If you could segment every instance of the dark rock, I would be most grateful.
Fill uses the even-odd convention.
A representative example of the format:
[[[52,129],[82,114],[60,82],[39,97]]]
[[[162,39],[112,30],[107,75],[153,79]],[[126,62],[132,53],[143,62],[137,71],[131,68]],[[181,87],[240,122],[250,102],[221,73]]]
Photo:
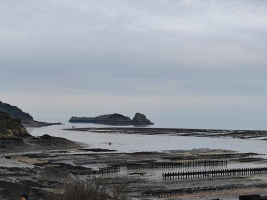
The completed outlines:
[[[0,101],[0,111],[6,112],[7,113],[13,118],[21,121],[18,123],[22,123],[22,125],[29,127],[39,127],[55,125],[61,125],[61,123],[53,123],[39,122],[34,120],[33,118],[30,114],[23,111],[19,108],[15,106],[9,105],[11,104],[4,103]],[[1,133],[1,129],[0,131]]]
[[[40,136],[40,139],[47,140],[51,140],[53,137],[47,134],[46,134],[42,136]]]
[[[117,125],[152,125],[153,123],[149,120],[147,119],[145,115],[138,113],[136,113],[132,121],[129,117],[116,113],[113,114],[103,115],[102,115],[95,117],[71,117],[71,120],[70,118],[69,122],[74,123],[94,123],[98,124]]]
[[[9,114],[1,110],[0,111],[0,136],[3,137],[7,138],[19,136],[29,136],[28,132],[27,131],[23,125],[21,124],[21,120],[19,119],[12,118]]]
[[[124,116],[120,114],[114,113],[116,114],[113,114],[109,116],[104,120],[107,121],[130,121],[132,120],[128,117],[126,116]]]
[[[48,199],[48,193],[43,190],[44,186],[40,187],[42,188],[35,187],[31,187],[22,183],[18,182],[13,183],[13,182],[0,181],[0,197],[4,197],[4,199],[17,199],[23,193],[27,193],[31,198],[32,199],[37,199],[41,200]],[[39,186],[37,182],[35,182],[37,186],[38,185]],[[34,185],[33,182],[30,184]],[[26,182],[27,184],[30,182]]]
[[[0,148],[5,148],[6,147],[5,143],[7,142],[0,142]]]
[[[49,150],[49,147],[60,148],[78,147],[79,145],[72,141],[68,140],[64,138],[51,136],[47,134],[44,135],[39,137],[40,138],[35,139],[35,142],[33,142],[41,147],[38,148],[44,148],[48,147]]]
[[[97,152],[114,152],[117,150],[103,149],[99,148],[96,148],[92,149],[77,149],[83,151]]]
[[[47,163],[37,163],[34,165],[42,167],[46,167],[46,171],[44,173],[50,172],[49,171],[49,166],[51,171],[52,170],[56,170],[54,169],[61,170],[64,172],[59,171],[55,171],[53,172],[54,176],[58,176],[60,177],[62,175],[67,176],[62,173],[69,173],[75,175],[91,175],[96,173],[95,171],[89,168],[88,168],[81,166],[75,166],[70,164],[64,163],[55,163],[49,162]],[[52,165],[54,166],[52,167],[50,167]],[[45,174],[41,174],[43,175]]]
[[[254,194],[250,195],[243,195],[239,196],[239,200],[260,200],[261,198],[261,196],[259,195]]]
[[[69,178],[70,176],[70,174],[66,171],[59,168],[49,167],[45,167],[40,171],[39,176],[41,176],[43,180],[47,180],[52,181],[50,180],[56,181],[54,180]]]
[[[55,125],[62,125],[62,123],[58,122],[55,123],[41,122],[33,120],[34,121],[23,121],[22,124],[26,127],[43,127]]]
[[[152,123],[151,122],[151,121],[147,119],[145,115],[140,113],[136,113],[135,116],[132,121],[134,122],[148,124],[154,124]]]
[[[22,121],[32,121],[33,119],[33,117],[29,114],[22,111],[22,110],[15,106],[9,105],[11,104],[4,103],[0,101],[0,110],[1,110],[7,113],[13,118],[17,118],[21,120]]]

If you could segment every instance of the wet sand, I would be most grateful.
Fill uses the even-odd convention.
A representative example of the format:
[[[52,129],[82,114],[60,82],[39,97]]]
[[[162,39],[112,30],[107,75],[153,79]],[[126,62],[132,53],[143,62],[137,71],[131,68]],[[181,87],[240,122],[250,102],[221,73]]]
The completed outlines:
[[[153,135],[169,135],[182,136],[205,137],[226,138],[231,138],[250,139],[254,139],[267,140],[267,131],[259,130],[235,130],[213,129],[188,129],[166,128],[73,128],[71,129],[65,129],[63,130],[76,131],[83,131],[101,133],[113,133],[132,134]]]
[[[97,149],[83,148],[81,145],[62,138],[46,136],[37,138],[33,137],[23,138],[23,140],[5,142],[5,147],[1,147],[0,162],[0,197],[12,191],[12,188],[23,187],[29,187],[34,192],[39,194],[38,199],[46,199],[50,194],[60,192],[67,178],[73,176],[99,176],[105,179],[112,184],[120,184],[127,185],[127,193],[134,199],[213,199],[217,198],[224,199],[238,199],[238,195],[251,194],[266,194],[267,182],[267,177],[266,173],[256,174],[237,175],[229,177],[213,177],[209,176],[200,178],[195,177],[179,179],[164,179],[162,173],[196,171],[241,168],[266,167],[267,161],[258,154],[254,153],[242,153],[226,150],[228,149],[204,149],[182,150],[174,150],[164,151],[120,153],[113,150],[105,149]],[[183,134],[184,130],[175,131],[172,129],[154,129],[150,131],[146,129],[120,128],[104,128],[91,129],[83,129],[79,131],[118,132],[130,134],[139,132],[139,134],[178,134],[179,131]],[[216,165],[215,161],[226,161],[228,164]],[[206,166],[196,164],[206,162],[212,163]],[[115,165],[119,170],[111,171]],[[197,134],[200,132],[195,131],[191,134]],[[223,132],[229,136],[230,132]],[[157,166],[150,169],[148,166]],[[181,166],[177,163],[184,163]]]

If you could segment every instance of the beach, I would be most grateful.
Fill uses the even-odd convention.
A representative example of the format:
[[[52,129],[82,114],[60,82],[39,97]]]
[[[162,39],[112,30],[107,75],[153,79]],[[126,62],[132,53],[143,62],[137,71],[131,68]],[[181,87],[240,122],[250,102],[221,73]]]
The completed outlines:
[[[24,138],[23,141],[11,142],[1,153],[1,186],[4,192],[9,192],[10,185],[15,184],[14,188],[21,186],[26,186],[38,191],[40,198],[47,199],[51,195],[61,191],[67,178],[75,176],[90,177],[94,176],[103,178],[112,183],[127,185],[126,192],[134,199],[213,199],[217,198],[224,199],[238,199],[238,195],[258,193],[256,194],[266,195],[267,177],[265,172],[256,172],[256,168],[263,168],[267,167],[265,152],[265,131],[243,131],[243,136],[240,131],[185,129],[139,128],[125,127],[104,127],[95,128],[91,127],[71,128],[67,124],[47,127],[37,128],[27,128],[34,137]],[[212,171],[231,170],[236,169],[251,169],[250,173],[238,173],[234,175],[224,174],[212,174]],[[190,175],[185,173],[205,172],[206,176]],[[42,135],[49,132],[52,136]],[[163,176],[163,174],[174,174],[170,176]]]

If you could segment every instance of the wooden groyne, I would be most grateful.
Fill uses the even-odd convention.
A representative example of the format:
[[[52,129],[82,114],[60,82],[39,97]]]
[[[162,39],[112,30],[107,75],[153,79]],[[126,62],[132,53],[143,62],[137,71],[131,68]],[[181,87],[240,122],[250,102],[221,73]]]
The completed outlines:
[[[232,184],[234,185],[223,186],[219,186],[203,187],[185,188],[178,189],[174,189],[164,190],[162,189],[148,190],[142,193],[142,196],[151,197],[155,197],[160,198],[169,197],[173,195],[186,194],[191,194],[199,192],[212,192],[217,191],[228,190],[243,189],[250,188],[250,186],[248,185]],[[265,186],[266,188],[266,185],[263,185],[263,187]]]
[[[99,173],[104,174],[115,173],[120,171],[120,166],[111,166],[109,167],[102,167],[104,168],[99,167]]]
[[[231,169],[211,170],[197,171],[177,172],[171,172],[163,173],[162,175],[163,179],[167,180],[182,179],[202,178],[209,177],[215,177],[234,176],[258,174],[267,173],[267,167],[262,167],[260,168],[245,168]]]
[[[227,160],[206,160],[202,161],[198,161],[182,162],[162,162],[146,163],[128,164],[127,167],[127,169],[131,170],[136,169],[144,169],[163,168],[182,168],[197,167],[201,167],[220,166],[227,166]]]

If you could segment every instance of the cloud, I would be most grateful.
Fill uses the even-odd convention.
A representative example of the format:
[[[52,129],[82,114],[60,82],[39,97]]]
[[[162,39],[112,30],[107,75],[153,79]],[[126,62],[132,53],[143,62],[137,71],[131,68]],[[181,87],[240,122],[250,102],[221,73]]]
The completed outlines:
[[[140,60],[148,64],[162,63],[171,64],[194,64],[198,63],[203,66],[210,65],[211,59],[223,62],[227,56],[229,62],[233,61],[231,67],[235,66],[235,61],[244,58],[251,61],[258,60],[262,61],[265,54],[261,51],[266,48],[259,44],[255,47],[251,42],[260,42],[264,40],[264,33],[266,33],[266,15],[263,9],[258,8],[260,2],[254,3],[243,1],[227,2],[221,1],[120,1],[66,1],[32,1],[27,0],[14,4],[10,1],[1,3],[1,12],[4,19],[1,23],[1,37],[2,49],[8,59],[15,56],[29,64],[25,57],[30,60],[31,56],[37,57],[35,62],[49,60],[55,65],[59,62],[57,66],[65,64],[60,62],[65,59],[76,61],[82,59],[85,64],[94,64],[91,60],[99,63],[100,58],[105,57],[108,63],[117,62]],[[256,37],[258,32],[262,34],[262,37]],[[261,6],[266,7],[264,2]]]
[[[158,100],[154,106],[165,108],[164,102],[179,108],[178,97],[182,98],[189,102],[188,98],[194,98],[198,100],[203,97],[215,98],[219,96],[223,99],[235,95],[240,101],[245,98],[260,98],[266,95],[265,89],[267,85],[265,79],[267,58],[266,57],[267,48],[265,44],[267,29],[267,2],[259,0],[254,1],[244,0],[229,1],[195,0],[157,0],[137,1],[123,0],[102,0],[98,1],[72,0],[57,1],[47,0],[36,1],[32,0],[23,1],[0,1],[0,8],[0,46],[0,88],[3,94],[18,93],[22,92],[53,94],[60,99],[52,102],[57,105],[62,101],[64,95],[87,106],[86,99],[75,98],[76,95],[90,95],[98,97],[93,99],[96,103],[106,98],[121,97],[130,96],[138,106],[140,96],[148,97],[149,101],[165,97],[162,101]],[[36,98],[30,95],[25,102],[30,102]],[[253,102],[265,106],[265,102]],[[228,99],[235,105],[235,99]],[[139,105],[148,105],[147,101]]]

